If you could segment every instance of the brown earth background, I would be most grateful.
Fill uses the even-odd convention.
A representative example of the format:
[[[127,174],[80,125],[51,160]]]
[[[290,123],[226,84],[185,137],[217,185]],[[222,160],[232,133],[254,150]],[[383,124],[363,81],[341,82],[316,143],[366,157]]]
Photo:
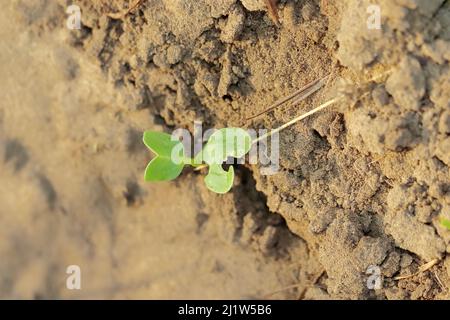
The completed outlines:
[[[0,15],[0,298],[127,298],[150,299],[198,298],[357,299],[449,299],[450,282],[450,232],[440,224],[440,218],[450,219],[450,2],[446,0],[278,0],[279,25],[272,20],[264,0],[145,0],[127,15],[115,20],[107,14],[125,11],[129,1],[5,0]],[[177,127],[193,130],[194,121],[202,121],[204,128],[274,128],[338,95],[346,97],[337,104],[283,131],[280,135],[280,170],[276,175],[264,176],[259,165],[237,166],[234,189],[226,195],[213,194],[203,185],[204,172],[187,170],[173,183],[144,184],[143,171],[152,156],[140,140],[145,129],[169,132]],[[297,105],[284,106],[251,121],[245,120],[306,84],[330,73],[326,87]],[[66,267],[79,264],[82,271],[82,290],[66,289]],[[73,3],[82,9],[82,30],[68,30],[66,8]],[[381,7],[382,29],[367,29],[368,7],[374,3]],[[367,286],[370,266],[380,267],[382,288],[374,291]]]

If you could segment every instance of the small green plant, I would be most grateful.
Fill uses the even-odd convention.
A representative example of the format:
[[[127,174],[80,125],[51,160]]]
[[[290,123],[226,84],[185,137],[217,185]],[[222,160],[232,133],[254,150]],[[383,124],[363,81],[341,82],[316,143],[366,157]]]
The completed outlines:
[[[441,217],[440,222],[441,225],[449,230],[450,230],[450,220],[443,218],[442,219]]]
[[[252,140],[250,136],[245,130],[238,128],[225,128],[217,131],[211,135],[203,149],[194,158],[186,157],[183,143],[175,139],[175,142],[169,134],[159,132],[145,131],[143,139],[145,145],[156,155],[148,165],[145,172],[145,180],[150,182],[161,181],[169,181],[179,177],[185,165],[190,165],[194,167],[208,166],[208,173],[204,180],[207,187],[212,191],[222,194],[227,192],[231,189],[234,179],[234,169],[231,165],[227,171],[223,170],[222,163],[229,157],[240,158],[246,155],[250,150],[252,144]]]

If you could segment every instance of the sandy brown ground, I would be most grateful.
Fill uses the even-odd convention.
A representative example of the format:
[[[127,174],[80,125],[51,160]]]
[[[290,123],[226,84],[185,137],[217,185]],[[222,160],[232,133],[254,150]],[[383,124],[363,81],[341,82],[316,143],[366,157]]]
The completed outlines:
[[[298,282],[298,264],[266,258],[253,249],[230,243],[220,232],[221,217],[204,215],[204,204],[192,181],[186,180],[176,184],[166,183],[155,185],[142,183],[143,169],[150,156],[130,129],[130,124],[143,130],[154,127],[151,116],[145,110],[137,114],[124,113],[117,98],[118,92],[104,81],[100,70],[64,42],[66,30],[39,37],[17,20],[18,14],[11,3],[0,12],[0,182],[0,298],[7,298],[213,298],[259,298],[286,285]],[[82,291],[66,290],[66,266],[80,265],[82,272]],[[306,245],[298,239],[298,250],[305,255]],[[129,155],[129,148],[138,150],[136,154]],[[284,293],[273,297],[287,297]]]
[[[299,285],[276,296],[281,298],[386,299],[448,299],[450,283],[450,232],[439,221],[450,217],[450,2],[445,0],[378,0],[382,16],[380,29],[367,28],[368,8],[374,1],[278,0],[279,25],[273,23],[264,0],[146,0],[128,15],[111,20],[107,14],[127,9],[126,0],[78,1],[82,9],[82,29],[76,32],[65,29],[66,0],[15,0],[4,9],[2,22],[0,138],[3,146],[1,209],[1,283],[3,296],[58,297],[70,294],[64,288],[63,278],[53,278],[78,259],[88,280],[82,292],[85,296],[174,297],[258,297],[283,286]],[[201,172],[186,171],[175,183],[156,185],[143,184],[142,173],[150,157],[140,141],[143,130],[151,129],[169,132],[174,128],[192,129],[194,121],[202,121],[205,127],[274,128],[336,95],[345,96],[337,104],[281,132],[279,173],[265,177],[261,165],[239,166],[233,191],[220,197],[205,189]],[[284,106],[251,121],[245,119],[261,111],[276,100],[329,73],[329,82],[321,91],[296,105]],[[379,271],[382,288],[375,290],[366,284],[373,266]]]

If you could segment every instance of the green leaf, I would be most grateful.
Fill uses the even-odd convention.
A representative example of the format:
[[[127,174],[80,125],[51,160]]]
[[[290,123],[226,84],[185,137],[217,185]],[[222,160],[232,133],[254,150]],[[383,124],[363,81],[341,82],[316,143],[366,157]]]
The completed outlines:
[[[168,181],[177,178],[180,174],[185,164],[184,161],[184,145],[179,141],[173,141],[171,135],[165,133],[149,131],[145,131],[143,138],[145,144],[156,156],[149,163],[145,171],[145,181]]]
[[[250,151],[252,138],[245,130],[238,128],[223,128],[212,134],[202,152],[203,161],[204,161],[208,164],[222,164],[228,157],[241,158]]]
[[[450,220],[443,218],[440,221],[441,225],[449,230],[450,230]]]
[[[227,172],[222,167],[222,163],[229,157],[240,158],[244,156],[248,153],[251,147],[251,137],[245,130],[238,128],[225,128],[219,130],[212,134],[200,155],[201,159],[199,159],[197,155],[195,163],[198,163],[204,160],[209,166],[209,170],[208,174],[205,178],[206,185],[211,191],[222,194],[227,192],[232,188],[234,177],[234,169],[231,165],[229,169]]]
[[[208,189],[214,192],[221,194],[227,193],[231,188],[233,184],[234,176],[234,169],[231,165],[228,171],[225,171],[220,164],[211,164],[209,167],[209,171],[207,176],[205,178],[205,183]]]

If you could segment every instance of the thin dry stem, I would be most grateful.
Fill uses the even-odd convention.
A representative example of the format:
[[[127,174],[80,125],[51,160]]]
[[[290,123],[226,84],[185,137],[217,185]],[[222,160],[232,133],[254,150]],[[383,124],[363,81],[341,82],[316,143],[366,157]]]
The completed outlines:
[[[276,25],[279,25],[279,20],[277,4],[277,0],[266,0],[266,3],[269,10],[269,13],[272,19]]]
[[[320,89],[324,85],[325,81],[330,75],[328,75],[320,79],[315,80],[309,83],[292,94],[279,100],[265,110],[257,114],[246,119],[248,121],[256,118],[266,113],[271,111],[280,106],[294,99],[293,105],[297,104],[301,101],[305,99]]]
[[[437,264],[439,261],[439,259],[435,259],[419,267],[419,270],[415,273],[410,275],[400,276],[395,277],[394,280],[402,280],[406,279],[411,278],[424,272],[427,271]]]
[[[333,99],[332,99],[317,107],[308,112],[305,113],[295,118],[281,126],[261,136],[257,139],[253,140],[252,144],[254,144],[267,138],[272,135],[281,131],[310,116],[335,103],[342,99],[342,97],[338,97]]]

